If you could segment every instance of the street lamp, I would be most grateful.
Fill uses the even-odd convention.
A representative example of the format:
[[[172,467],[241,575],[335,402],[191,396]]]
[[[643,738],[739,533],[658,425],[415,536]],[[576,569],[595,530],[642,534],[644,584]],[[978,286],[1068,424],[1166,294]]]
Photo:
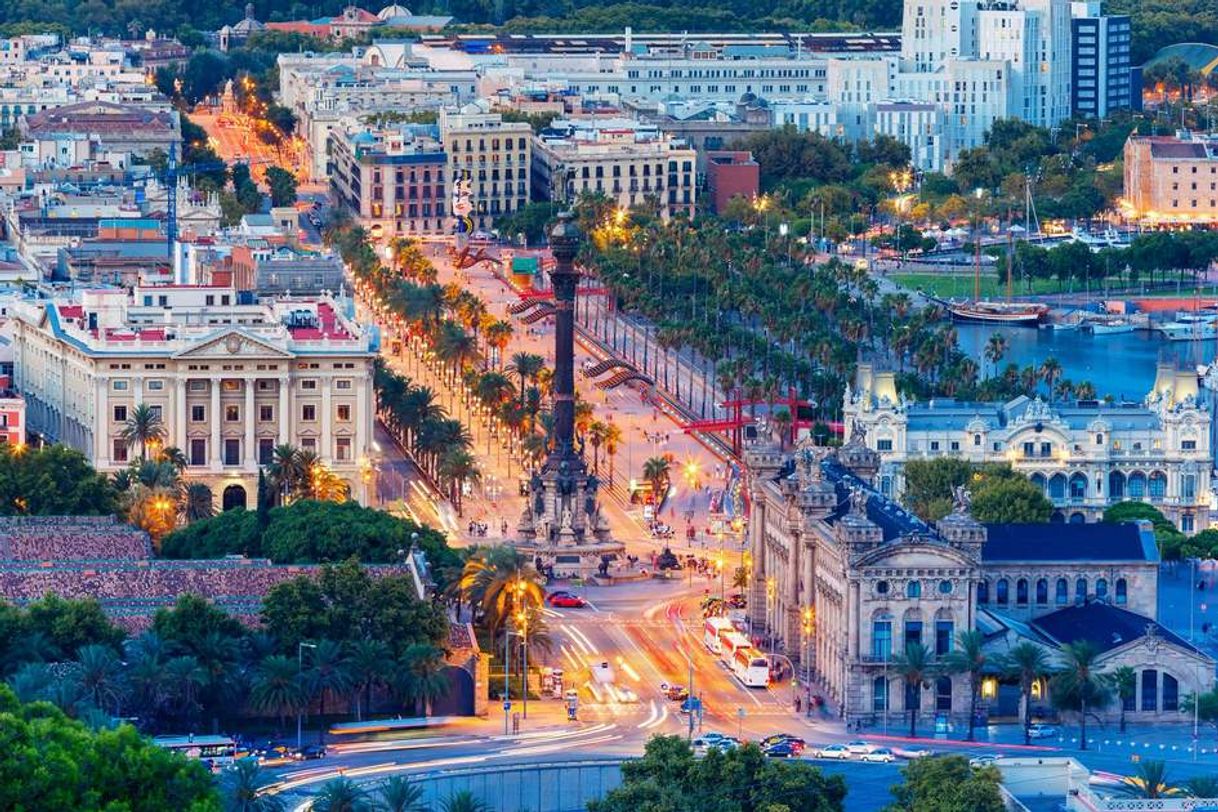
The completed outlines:
[[[805,677],[805,686],[810,685],[811,668],[810,653],[811,636],[814,628],[815,616],[815,608],[806,605],[801,612],[802,630],[804,646],[804,653],[803,653]]]
[[[318,647],[314,644],[301,641],[298,642],[298,673],[297,678],[303,682],[303,662],[302,653],[304,648],[315,649]],[[302,723],[303,707],[298,709],[297,718],[297,750],[299,751],[302,747]]]
[[[528,666],[528,614],[523,608],[515,613],[515,618],[518,629],[523,642],[522,696],[523,707],[523,718],[527,720]]]
[[[766,590],[766,628],[768,640],[768,648],[772,655],[774,648],[773,632],[771,626],[771,613],[776,610],[777,583],[775,578],[772,576],[767,578],[765,586]]]

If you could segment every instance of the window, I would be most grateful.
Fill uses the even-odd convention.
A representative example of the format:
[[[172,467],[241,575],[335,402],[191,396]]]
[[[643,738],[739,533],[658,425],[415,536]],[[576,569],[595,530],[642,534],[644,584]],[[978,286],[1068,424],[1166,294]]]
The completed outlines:
[[[953,587],[952,582],[948,580],[940,580],[938,587],[939,594],[951,594]]]
[[[977,604],[988,605],[989,601],[989,586],[988,581],[982,580],[977,585]]]
[[[880,676],[873,679],[873,712],[886,712],[888,709],[888,681],[884,676]]]
[[[225,418],[226,422],[238,422],[240,419],[240,408],[236,405],[227,405],[225,408]]]
[[[915,620],[906,620],[904,626],[904,645],[906,648],[913,644],[921,644],[922,640],[922,622]]]
[[[163,407],[159,405],[152,404],[147,406],[150,414],[157,419],[163,419]]]
[[[892,450],[892,439],[877,439],[877,451],[887,452]]]
[[[889,582],[881,580],[876,583],[875,587],[876,593],[880,595],[884,595],[888,594],[889,590]]]
[[[337,406],[337,420],[344,422],[349,422],[351,419],[351,406],[344,404]]]
[[[127,407],[124,405],[116,405],[113,409],[114,422],[119,423],[125,423],[127,420]]]
[[[935,654],[942,655],[949,653],[952,649],[954,632],[954,622],[950,620],[937,620],[935,626]]]
[[[224,455],[223,461],[225,466],[235,466],[240,464],[241,444],[240,439],[234,438],[225,438],[223,447]]]
[[[905,683],[905,694],[904,698],[906,711],[916,711],[920,709],[921,697],[921,682],[912,684]]]
[[[164,381],[160,379],[154,379],[147,382],[147,389],[150,391],[161,391],[164,387]]]
[[[124,380],[113,380],[112,383],[112,389],[115,391],[126,391],[128,388],[128,381]]]
[[[1087,582],[1085,578],[1077,578],[1075,586],[1075,604],[1078,605],[1085,603],[1087,592]]]
[[[1158,711],[1158,672],[1154,669],[1147,669],[1141,672],[1141,711]]]
[[[128,461],[128,445],[125,439],[118,438],[113,441],[112,450],[113,461],[119,463],[124,463]]]
[[[306,437],[301,439],[301,449],[309,451],[316,452],[316,439],[311,437]]]
[[[1123,605],[1127,603],[1127,583],[1125,578],[1117,578],[1115,585],[1115,603],[1118,605]]]
[[[269,405],[261,405],[259,408],[259,420],[262,422],[271,422],[274,418],[274,407]]]
[[[351,461],[351,438],[347,437],[341,437],[336,439],[336,459],[339,461]]]
[[[997,581],[996,590],[996,602],[1000,605],[1007,605],[1009,602],[1009,585],[1007,579],[1004,578]]]
[[[1068,581],[1064,578],[1060,578],[1056,581],[1055,590],[1055,603],[1058,605],[1065,605],[1068,601]]]
[[[1095,597],[1102,600],[1107,598],[1108,590],[1108,584],[1106,579],[1101,578],[1096,581],[1095,588]]]
[[[197,423],[204,422],[206,418],[206,408],[202,405],[191,405],[191,422]]]
[[[258,442],[258,460],[260,465],[269,465],[273,463],[274,457],[275,440],[270,438],[260,438]]]
[[[335,382],[335,388],[338,390],[350,390],[352,387],[352,381],[349,379],[340,379]]]
[[[952,709],[952,677],[944,675],[938,678],[935,683],[935,699],[937,712],[950,712]]]
[[[919,581],[910,581],[907,585],[907,598],[920,598],[921,594],[921,585]]]
[[[306,404],[302,406],[301,415],[302,420],[308,422],[312,422],[316,420],[316,407],[311,404]]]
[[[301,381],[301,388],[304,390],[317,390],[317,379],[306,379]]]
[[[192,466],[201,466],[206,465],[207,461],[206,452],[206,440],[201,438],[192,438],[189,444],[189,464]]]
[[[1125,711],[1136,711],[1136,703],[1137,697],[1136,684],[1135,689],[1129,696],[1122,698],[1122,706]]]
[[[1035,595],[1035,601],[1038,606],[1043,606],[1048,604],[1048,584],[1047,580],[1042,578],[1036,582]]]
[[[1016,604],[1020,606],[1027,606],[1029,601],[1029,585],[1026,579],[1021,578],[1017,580],[1016,589]]]
[[[981,438],[981,434],[973,434],[973,445],[978,447],[982,445]]]
[[[872,629],[872,656],[879,660],[886,661],[890,658],[892,649],[892,624],[890,619],[873,620]]]
[[[1172,676],[1163,672],[1162,679],[1162,710],[1165,712],[1179,710],[1179,688],[1178,681]]]
[[[1185,440],[1181,442],[1182,450],[1196,450],[1196,440]]]

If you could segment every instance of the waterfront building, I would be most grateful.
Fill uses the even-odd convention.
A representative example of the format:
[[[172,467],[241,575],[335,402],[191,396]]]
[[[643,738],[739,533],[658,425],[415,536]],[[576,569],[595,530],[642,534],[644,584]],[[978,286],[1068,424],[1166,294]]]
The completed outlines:
[[[374,238],[400,236],[438,235],[450,233],[452,224],[447,206],[448,158],[438,141],[405,128],[387,130],[334,132],[330,134],[331,185],[336,197],[358,215]]]
[[[1074,116],[1081,118],[1103,119],[1115,110],[1140,109],[1140,87],[1134,87],[1130,58],[1131,20],[1128,15],[1102,15],[1100,0],[1075,0],[1071,3],[1072,17],[1072,63],[1071,78]]]
[[[516,212],[528,204],[534,147],[533,130],[527,122],[505,122],[501,114],[488,112],[486,105],[472,104],[458,110],[448,109],[441,110],[439,120],[441,141],[449,164],[448,176],[453,184],[460,182],[467,188],[472,209],[469,216],[477,230],[492,229],[496,218]]]
[[[914,643],[925,646],[933,663],[952,652],[959,631],[982,630],[988,655],[995,658],[1024,640],[1042,648],[1053,663],[1064,644],[1087,639],[1099,649],[1098,669],[1129,665],[1138,673],[1139,694],[1126,713],[1138,721],[1179,721],[1181,698],[1214,688],[1214,659],[1155,621],[1159,558],[1152,529],[1147,522],[1118,525],[982,525],[970,516],[967,491],[957,492],[954,512],[933,525],[919,520],[873,486],[882,459],[857,436],[836,451],[805,443],[791,455],[761,444],[746,449],[750,502],[748,566],[750,570],[749,619],[753,633],[813,674],[812,692],[826,692],[848,722],[907,725],[911,710],[924,720],[943,719],[960,725],[969,717],[971,690],[968,675],[937,672],[926,685],[908,688],[898,669],[901,652]],[[981,713],[1018,719],[1020,686],[996,673],[986,673],[980,687]],[[1048,680],[1039,680],[1032,695],[1037,706],[1049,706]],[[1115,717],[1116,703],[1094,709],[1103,717]]]
[[[624,209],[654,201],[659,214],[664,220],[681,213],[693,218],[696,207],[696,153],[683,142],[659,132],[654,126],[626,120],[594,120],[572,119],[557,121],[537,136],[534,152],[534,195],[536,199],[570,203],[583,192],[604,194]]]
[[[181,449],[187,459],[184,478],[209,485],[223,508],[252,507],[260,467],[271,463],[275,445],[288,444],[316,453],[323,464],[348,483],[353,498],[366,503],[371,497],[373,411],[372,366],[377,348],[374,334],[347,317],[345,301],[327,296],[250,303],[233,288],[165,285],[123,290],[86,290],[74,299],[25,300],[12,307],[15,385],[27,398],[30,432],[78,449],[103,473],[115,474],[140,452],[121,436],[134,407],[146,403],[162,416],[167,444]]]
[[[848,386],[843,410],[849,441],[861,429],[864,442],[881,456],[876,486],[884,495],[899,499],[905,488],[903,469],[908,460],[951,456],[977,463],[1008,463],[1042,489],[1054,506],[1054,521],[1077,523],[1098,520],[1107,507],[1125,500],[1148,501],[1187,534],[1209,527],[1212,495],[1210,473],[1213,457],[1210,436],[1212,414],[1200,400],[1195,372],[1177,372],[1171,364],[1160,364],[1153,390],[1142,403],[1106,403],[1094,400],[1053,403],[1022,396],[1005,403],[972,403],[940,398],[918,403],[897,393],[894,374],[861,362],[853,386]]]
[[[1206,224],[1218,221],[1218,137],[1182,131],[1173,136],[1131,136],[1124,147],[1124,184],[1123,207],[1128,216],[1153,223]]]

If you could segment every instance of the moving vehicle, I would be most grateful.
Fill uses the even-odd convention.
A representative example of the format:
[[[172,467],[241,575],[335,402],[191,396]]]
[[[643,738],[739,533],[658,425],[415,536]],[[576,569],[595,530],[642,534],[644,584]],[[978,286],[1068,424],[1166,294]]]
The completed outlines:
[[[913,760],[930,757],[934,755],[934,751],[929,748],[914,746],[912,747],[897,747],[891,748],[896,756],[903,758]]]
[[[781,733],[779,734],[774,734],[763,739],[759,742],[759,746],[763,748],[782,742],[790,742],[798,745],[802,750],[806,745],[805,739],[789,734]]]
[[[851,752],[847,749],[846,745],[838,744],[833,744],[817,748],[811,751],[812,758],[828,759],[849,760],[852,756]]]
[[[601,661],[589,665],[592,678],[594,682],[604,685],[612,684],[615,680],[615,674],[613,669],[608,661]]]
[[[798,758],[802,753],[804,749],[802,745],[793,741],[780,741],[762,748],[763,754],[769,757],[782,758]]]
[[[182,736],[158,736],[153,739],[155,745],[189,758],[207,762],[213,765],[230,765],[236,758],[236,743],[233,738],[221,735],[191,735]]]
[[[723,650],[722,634],[735,631],[733,624],[725,617],[707,617],[704,623],[704,644],[709,651],[715,654],[721,654]]]
[[[750,647],[737,650],[733,656],[731,666],[733,673],[744,686],[751,688],[765,688],[769,685],[770,672],[769,661],[762,653]]]
[[[1053,726],[1040,724],[1033,724],[1028,729],[1028,734],[1031,739],[1041,739],[1054,737],[1058,735],[1057,729]]]
[[[968,764],[972,767],[981,767],[993,765],[1002,758],[1002,754],[983,754],[970,759]]]
[[[855,740],[846,743],[846,748],[853,754],[866,754],[871,752],[876,748],[868,742],[861,740]]]
[[[861,760],[865,762],[882,763],[890,763],[894,761],[896,757],[894,753],[891,749],[883,747],[877,747],[861,755]]]
[[[637,693],[632,689],[627,687],[614,685],[609,691],[614,695],[617,701],[623,703],[637,703],[640,701]]]
[[[321,744],[312,744],[303,746],[297,753],[297,757],[301,760],[317,760],[325,757],[327,752],[326,747]]]
[[[712,749],[717,749],[723,751],[734,749],[739,743],[736,739],[729,737],[718,735],[711,737],[704,736],[693,740],[693,747],[695,754],[704,755]]]
[[[587,605],[585,600],[581,597],[568,592],[552,592],[546,599],[550,606],[558,608],[582,608]]]
[[[673,701],[683,701],[689,698],[689,693],[688,689],[680,685],[670,685],[662,689],[666,698]]]

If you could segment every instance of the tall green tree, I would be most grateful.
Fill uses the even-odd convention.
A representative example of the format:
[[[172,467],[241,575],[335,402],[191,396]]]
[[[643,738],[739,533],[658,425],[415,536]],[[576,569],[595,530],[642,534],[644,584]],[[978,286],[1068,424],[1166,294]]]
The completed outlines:
[[[297,200],[297,180],[295,174],[288,170],[278,166],[269,166],[266,171],[266,180],[270,190],[271,198],[271,206],[276,207],[283,207],[294,206]]]
[[[946,755],[935,758],[912,760],[901,769],[903,782],[892,787],[894,802],[884,808],[884,812],[1002,812],[1006,807],[999,787],[1001,777],[996,767],[971,768],[964,756]]]
[[[1086,734],[1087,714],[1106,705],[1110,698],[1107,676],[1096,663],[1100,652],[1094,644],[1086,640],[1079,640],[1061,647],[1061,670],[1049,681],[1053,704],[1059,709],[1077,713],[1080,729],[1080,749],[1086,750],[1088,745]]]
[[[975,722],[981,685],[982,674],[988,663],[988,657],[984,647],[984,634],[976,629],[958,632],[953,648],[944,658],[944,669],[951,673],[967,675],[970,700],[967,741],[973,741],[975,737]]]
[[[1024,641],[1013,647],[1001,661],[1005,675],[1018,681],[1022,699],[1022,722],[1026,746],[1031,744],[1030,728],[1031,724],[1033,690],[1034,684],[1049,673],[1049,661],[1044,649],[1029,641]]]

